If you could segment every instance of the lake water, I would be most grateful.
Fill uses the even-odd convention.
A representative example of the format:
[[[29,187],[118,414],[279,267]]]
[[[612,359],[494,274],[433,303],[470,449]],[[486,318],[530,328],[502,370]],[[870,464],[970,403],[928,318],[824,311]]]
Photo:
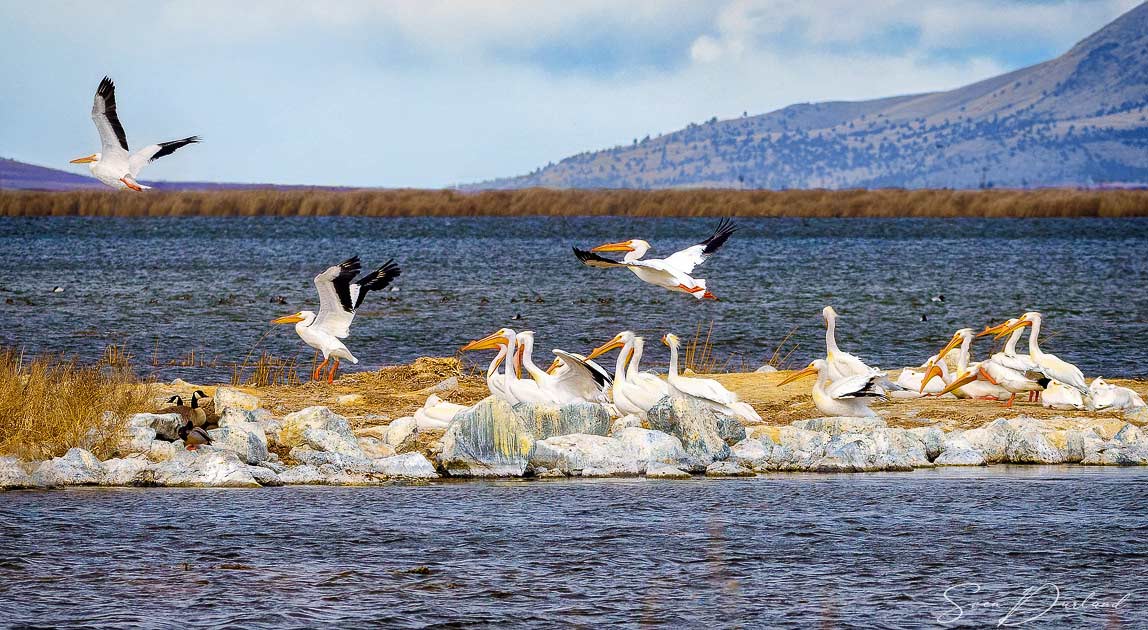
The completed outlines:
[[[371,488],[296,487],[257,490],[103,489],[3,493],[0,504],[0,623],[44,627],[423,627],[438,622],[453,627],[639,627],[899,628],[992,626],[1032,588],[1045,587],[1014,612],[1012,623],[1032,617],[1059,600],[1047,613],[1022,628],[1142,628],[1148,626],[1148,591],[1142,580],[1148,551],[1148,470],[1138,468],[1002,467],[968,470],[948,468],[904,473],[837,475],[775,475],[754,479],[671,482],[640,479],[567,481],[450,482]]]
[[[645,285],[624,270],[590,269],[579,264],[569,248],[644,236],[664,255],[708,236],[716,219],[542,218],[261,218],[48,218],[0,220],[0,341],[36,352],[53,350],[95,359],[109,342],[124,342],[142,365],[158,354],[161,364],[194,350],[200,358],[241,361],[252,349],[309,360],[313,356],[288,327],[279,327],[255,347],[273,317],[318,306],[310,278],[323,269],[357,252],[368,266],[394,257],[404,269],[395,291],[369,295],[346,342],[367,369],[427,355],[450,356],[461,344],[505,326],[536,331],[542,350],[557,347],[584,352],[628,327],[655,339],[669,329],[685,338],[714,322],[714,352],[735,367],[758,367],[790,333],[791,364],[803,364],[824,351],[820,310],[827,303],[838,308],[840,345],[874,364],[889,368],[918,364],[944,344],[957,327],[980,327],[1032,309],[1044,312],[1047,349],[1080,366],[1088,376],[1146,376],[1144,340],[1148,335],[1148,219],[990,220],[962,219],[739,219],[741,230],[699,270],[721,302],[700,301]],[[203,381],[228,377],[229,372],[167,368],[158,376]],[[665,350],[656,344],[646,352],[652,362],[665,362]]]

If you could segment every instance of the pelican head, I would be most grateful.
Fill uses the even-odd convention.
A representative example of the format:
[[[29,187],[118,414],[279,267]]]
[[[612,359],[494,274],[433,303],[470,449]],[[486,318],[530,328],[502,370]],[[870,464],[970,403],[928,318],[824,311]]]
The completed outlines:
[[[938,395],[939,396],[949,393],[957,389],[974,381],[978,378],[980,362],[968,366],[954,377],[953,381],[948,384]]]
[[[627,252],[627,259],[635,258],[640,258],[654,248],[646,241],[638,239],[630,239],[630,240],[604,244],[594,248],[590,251],[597,252]]]
[[[837,312],[832,307],[827,305],[823,308],[822,313],[824,320],[828,323],[834,321],[838,316]]]
[[[460,349],[466,351],[488,349],[498,349],[499,346],[509,345],[510,341],[515,339],[516,335],[513,330],[506,328],[502,328],[495,332],[481,339],[471,341]]]
[[[964,328],[956,331],[948,343],[937,355],[937,361],[941,360],[952,350],[963,344],[966,339],[970,339],[975,337],[975,332],[970,328]]]
[[[662,338],[662,343],[671,348],[675,348],[679,347],[680,341],[679,337],[672,333],[666,333]]]
[[[595,348],[586,358],[591,360],[605,353],[615,349],[620,348],[628,344],[632,345],[636,336],[634,332],[626,330],[619,333],[609,341]]]
[[[924,375],[918,393],[922,393],[929,382],[934,378],[939,376],[943,376],[943,371],[940,365],[940,355],[935,355],[931,357],[926,364]]]
[[[808,376],[817,375],[820,371],[826,367],[826,361],[823,359],[816,359],[810,363],[807,367],[787,377],[780,382],[777,386],[782,386],[799,379]]]
[[[89,163],[93,163],[98,162],[102,159],[102,154],[97,152],[88,156],[77,158],[69,161],[71,163],[76,164]]]
[[[310,311],[301,311],[294,314],[281,317],[271,321],[272,324],[294,324],[304,322],[306,326],[314,320],[315,314]]]
[[[1009,320],[995,326],[985,328],[982,332],[977,334],[977,338],[988,335],[993,335],[996,340],[1006,335],[1014,329],[1012,328],[1019,320],[1011,317]]]
[[[1000,335],[1008,334],[1017,329],[1027,325],[1039,326],[1042,320],[1041,313],[1033,311],[1025,313],[1010,326],[1002,331],[1001,331]]]

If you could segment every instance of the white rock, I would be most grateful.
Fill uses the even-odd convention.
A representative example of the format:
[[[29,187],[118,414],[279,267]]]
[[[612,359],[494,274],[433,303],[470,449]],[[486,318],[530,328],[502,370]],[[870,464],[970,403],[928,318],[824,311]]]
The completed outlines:
[[[100,485],[111,486],[127,486],[154,485],[154,479],[149,468],[152,462],[142,457],[130,457],[121,459],[110,459],[103,462],[105,473]]]
[[[905,429],[895,428],[876,428],[869,434],[872,439],[878,452],[889,455],[892,459],[905,462],[913,467],[928,467],[932,465],[928,457],[928,453],[925,443],[918,435]]]
[[[211,398],[214,403],[215,410],[218,414],[222,415],[225,409],[234,409],[246,411],[254,411],[260,407],[260,399],[256,396],[237,389],[225,387],[218,387]]]
[[[867,433],[877,428],[887,427],[886,423],[882,418],[860,417],[820,417],[807,420],[796,421],[792,423],[793,427],[826,433],[831,437],[845,433]]]
[[[135,424],[129,423],[120,434],[120,439],[113,449],[117,454],[126,455],[141,453],[149,453],[158,433],[151,427],[144,424]]]
[[[363,436],[358,438],[357,443],[364,456],[370,459],[375,459],[393,456],[396,454],[394,447],[387,444],[382,440],[376,437],[368,436]]]
[[[261,465],[257,466],[249,464],[248,469],[252,476],[261,486],[268,487],[280,486],[284,485],[276,472],[271,469]]]
[[[32,488],[42,486],[42,482],[34,478],[25,468],[22,461],[14,457],[0,457],[0,489],[9,489]]]
[[[629,427],[619,431],[612,436],[632,452],[638,463],[640,472],[646,472],[649,463],[656,462],[677,466],[687,465],[688,456],[684,449],[680,440],[676,437],[662,432],[634,427]]]
[[[890,470],[912,470],[912,465],[906,460],[899,458],[897,454],[883,449],[872,436],[858,433],[843,433],[833,437],[825,446],[825,455],[811,465],[810,469],[817,472],[860,472]]]
[[[303,432],[309,428],[329,430],[343,435],[352,440],[356,439],[346,418],[330,411],[327,407],[319,406],[313,406],[287,415],[282,419],[278,435],[277,443],[287,447],[299,446],[303,444]]]
[[[103,466],[99,460],[87,450],[75,447],[68,450],[64,456],[45,461],[37,468],[35,475],[46,485],[58,486],[97,485],[102,481],[105,473]]]
[[[371,460],[361,456],[353,456],[330,452],[316,450],[308,446],[299,446],[291,449],[289,453],[290,458],[300,463],[314,466],[318,468],[327,465],[346,471],[352,471],[365,474],[371,472]]]
[[[736,461],[721,461],[712,463],[706,467],[705,474],[708,477],[748,477],[756,475],[752,470],[741,463]]]
[[[408,416],[393,420],[388,427],[384,440],[386,444],[396,448],[399,445],[411,434],[417,430],[417,421],[414,417]]]
[[[303,431],[303,444],[315,450],[335,453],[360,458],[366,458],[366,455],[359,446],[358,439],[353,437],[348,438],[346,435],[325,429],[308,428]]]
[[[359,394],[345,394],[336,398],[336,403],[340,405],[355,405],[361,403],[363,400],[363,396]]]
[[[925,448],[927,460],[931,461],[934,460],[940,455],[945,433],[937,427],[915,427],[907,431],[920,439]]]
[[[617,433],[627,428],[642,428],[642,419],[636,415],[632,414],[628,414],[614,420],[611,425],[609,433],[609,437],[617,437]]]
[[[724,433],[719,426],[719,415],[703,403],[691,398],[673,397],[666,396],[647,411],[647,421],[650,428],[664,432],[679,438],[690,459],[689,466],[691,470],[702,472],[710,463],[727,459],[730,454],[730,448],[727,442],[728,432]]]
[[[735,461],[756,469],[765,468],[774,446],[771,441],[754,438],[747,438],[731,446],[731,460]]]
[[[1087,459],[1099,458],[1099,453],[1105,448],[1104,441],[1093,429],[1070,429],[1065,431],[1065,446],[1063,450],[1066,463],[1079,463]]]
[[[959,450],[955,449],[945,450],[934,460],[934,464],[938,466],[978,466],[985,465],[985,459],[977,450],[970,449]]]
[[[1044,434],[1037,430],[1030,428],[1026,428],[1014,432],[1010,438],[1006,453],[1006,460],[1011,463],[1051,464],[1065,463],[1066,458],[1062,451],[1051,444]]]
[[[438,478],[439,475],[432,464],[421,453],[411,452],[384,458],[372,460],[373,468],[375,473],[391,478],[428,479]]]
[[[573,434],[554,437],[536,442],[530,461],[531,467],[542,467],[559,470],[568,475],[595,476],[633,476],[639,473],[639,465],[635,454],[619,440],[599,435]]]
[[[213,447],[235,452],[244,464],[257,465],[269,458],[268,444],[266,434],[262,426],[256,422],[248,421],[242,411],[229,409],[221,416],[219,428],[208,431]]]
[[[162,414],[141,413],[130,416],[128,420],[127,427],[146,427],[152,429],[155,437],[163,440],[172,441],[179,439],[178,430],[184,423],[182,417],[176,413]]]
[[[783,426],[778,429],[779,444],[797,452],[821,453],[825,445],[829,441],[830,437],[827,433],[809,430],[794,426]]]
[[[259,487],[260,485],[253,477],[248,466],[241,461],[235,452],[204,446],[195,451],[185,451],[168,461],[155,464],[152,469],[156,483],[163,486],[214,487]]]
[[[691,479],[690,473],[674,466],[657,462],[650,462],[645,473],[647,478],[654,479]]]
[[[317,484],[323,482],[323,475],[316,466],[308,465],[298,465],[286,469],[278,474],[280,481],[286,485],[302,485]]]
[[[777,368],[771,365],[765,364],[767,365],[763,365],[755,370],[755,373],[769,373],[778,372]]]

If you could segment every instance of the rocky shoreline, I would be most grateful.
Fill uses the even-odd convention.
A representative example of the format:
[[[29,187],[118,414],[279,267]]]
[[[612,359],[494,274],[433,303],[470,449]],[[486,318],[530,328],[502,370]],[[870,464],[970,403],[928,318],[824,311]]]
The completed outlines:
[[[931,426],[892,428],[881,418],[817,418],[780,425],[744,425],[685,399],[664,398],[643,420],[635,416],[612,419],[603,405],[584,403],[556,407],[521,403],[514,406],[490,397],[443,420],[417,414],[382,425],[353,430],[347,418],[319,405],[277,417],[261,407],[258,396],[220,386],[213,397],[219,427],[210,431],[214,443],[189,452],[177,436],[181,415],[141,413],[129,418],[113,457],[102,461],[83,448],[73,448],[61,457],[35,462],[0,456],[0,488],[17,489],[83,486],[184,487],[254,487],[293,485],[366,485],[454,478],[644,477],[663,479],[688,479],[694,476],[737,477],[776,472],[813,472],[820,473],[902,471],[940,466],[978,466],[996,464],[1148,465],[1148,437],[1138,425],[1148,420],[1143,409],[1124,418],[1109,416],[1035,418],[1020,414],[998,418],[972,429],[947,431]]]

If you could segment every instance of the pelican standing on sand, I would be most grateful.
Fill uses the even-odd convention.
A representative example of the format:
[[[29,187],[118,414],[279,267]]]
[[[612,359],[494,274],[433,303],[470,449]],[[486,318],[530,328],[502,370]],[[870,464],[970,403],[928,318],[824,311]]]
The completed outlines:
[[[1081,371],[1074,365],[1060,359],[1054,355],[1042,351],[1039,347],[1038,341],[1042,320],[1041,313],[1033,311],[1024,313],[1016,323],[1001,332],[1007,332],[1027,326],[1031,326],[1029,337],[1029,356],[1045,376],[1080,392],[1086,403],[1089,401],[1092,393]]]
[[[642,281],[674,291],[690,294],[699,299],[718,299],[715,295],[707,289],[705,279],[695,278],[690,275],[694,269],[720,248],[737,228],[729,219],[723,219],[711,236],[697,244],[677,252],[663,259],[643,259],[644,255],[653,248],[647,241],[636,239],[605,244],[586,251],[573,247],[574,254],[587,266],[604,268],[626,267]],[[621,262],[600,256],[594,252],[626,252]]]
[[[113,188],[140,191],[151,187],[140,185],[136,180],[142,168],[152,161],[171,154],[189,144],[200,142],[198,135],[150,145],[130,154],[126,134],[117,116],[114,84],[106,75],[99,85],[95,95],[91,116],[101,139],[101,152],[74,159],[71,163],[87,163],[93,176],[103,183]]]
[[[885,400],[885,391],[878,382],[882,377],[880,372],[850,376],[831,382],[828,376],[828,362],[823,359],[815,359],[806,368],[791,375],[780,382],[778,386],[784,385],[806,376],[816,375],[817,379],[812,389],[812,397],[815,405],[820,412],[829,416],[848,417],[872,417],[878,415],[868,407],[873,401]]]
[[[747,424],[759,424],[763,422],[761,418],[751,406],[744,402],[739,401],[738,396],[713,379],[687,377],[679,375],[678,360],[678,351],[680,344],[680,339],[672,333],[668,333],[662,337],[663,343],[669,347],[671,355],[667,380],[673,392],[699,400],[717,412],[736,418]]]
[[[922,386],[922,390],[934,377],[942,374],[939,364],[954,348],[960,347],[957,363],[957,370],[952,379],[942,391],[941,395],[952,392],[959,398],[975,398],[991,400],[1006,400],[1013,394],[995,383],[981,367],[981,362],[970,362],[971,354],[970,347],[976,335],[972,328],[964,328],[956,331],[946,346],[936,355],[940,358],[927,370]]]
[[[327,383],[333,382],[340,360],[347,360],[353,363],[359,362],[340,340],[349,336],[349,328],[359,307],[369,291],[382,289],[401,274],[401,268],[391,260],[372,272],[354,281],[361,270],[361,264],[357,255],[337,265],[330,267],[315,277],[314,282],[319,295],[320,305],[318,314],[311,311],[302,311],[273,320],[272,324],[295,324],[295,329],[300,338],[308,345],[322,352],[324,360],[312,373],[312,380],[319,380],[323,369],[333,356],[334,361],[327,375]]]

